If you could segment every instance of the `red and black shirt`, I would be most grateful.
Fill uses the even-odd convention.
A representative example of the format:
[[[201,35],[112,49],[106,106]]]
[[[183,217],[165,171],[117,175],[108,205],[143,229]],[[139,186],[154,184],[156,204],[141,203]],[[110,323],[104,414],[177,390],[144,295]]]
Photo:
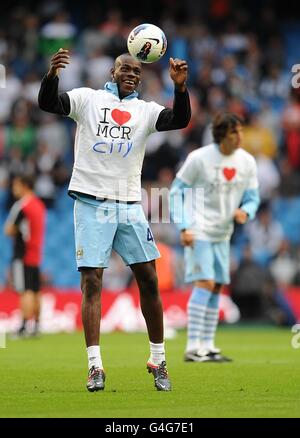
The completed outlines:
[[[42,251],[45,229],[45,207],[40,199],[33,195],[22,199],[16,202],[13,205],[10,211],[7,222],[16,226],[17,232],[14,242],[13,258],[22,259],[26,266],[39,266],[42,258]]]

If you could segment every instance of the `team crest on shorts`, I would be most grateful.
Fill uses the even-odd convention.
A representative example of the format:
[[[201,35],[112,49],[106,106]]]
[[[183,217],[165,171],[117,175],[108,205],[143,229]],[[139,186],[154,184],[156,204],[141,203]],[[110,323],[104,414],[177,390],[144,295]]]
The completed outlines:
[[[76,256],[78,260],[79,259],[83,257],[83,248],[79,248],[76,252]]]
[[[195,264],[194,268],[194,272],[197,273],[201,272],[201,266],[199,264]]]

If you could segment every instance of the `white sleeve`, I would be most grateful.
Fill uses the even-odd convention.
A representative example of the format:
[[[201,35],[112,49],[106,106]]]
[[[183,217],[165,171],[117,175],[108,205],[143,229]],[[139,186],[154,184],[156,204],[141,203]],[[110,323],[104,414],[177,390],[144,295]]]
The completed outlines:
[[[257,174],[257,165],[255,160],[254,157],[250,157],[252,158],[251,162],[249,178],[248,185],[247,189],[258,189],[259,185]]]
[[[200,180],[199,175],[200,177],[199,161],[200,160],[195,157],[195,155],[194,151],[188,155],[186,160],[181,168],[178,172],[176,176],[178,178],[188,185],[193,186],[195,182]]]
[[[87,88],[82,87],[82,88],[73,89],[73,90],[67,92],[68,95],[70,99],[70,112],[69,117],[76,121],[79,121],[84,109],[87,102],[90,90],[91,89]]]
[[[153,133],[157,131],[156,129],[156,125],[160,112],[165,109],[165,107],[156,103],[152,101],[147,103],[148,121],[148,129],[149,133]]]
[[[7,218],[5,222],[6,226],[8,224],[16,224],[16,221],[19,214],[21,210],[21,203],[20,201],[16,201],[12,206],[10,210]]]

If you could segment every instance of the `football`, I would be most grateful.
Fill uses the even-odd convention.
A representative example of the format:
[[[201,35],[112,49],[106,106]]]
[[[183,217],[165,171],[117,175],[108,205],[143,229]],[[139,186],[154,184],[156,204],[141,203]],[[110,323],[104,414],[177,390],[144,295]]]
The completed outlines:
[[[163,31],[158,27],[152,24],[145,23],[138,26],[133,29],[128,36],[127,45],[129,53],[136,59],[144,63],[152,63],[157,61],[165,54],[167,47],[167,40],[165,35]]]

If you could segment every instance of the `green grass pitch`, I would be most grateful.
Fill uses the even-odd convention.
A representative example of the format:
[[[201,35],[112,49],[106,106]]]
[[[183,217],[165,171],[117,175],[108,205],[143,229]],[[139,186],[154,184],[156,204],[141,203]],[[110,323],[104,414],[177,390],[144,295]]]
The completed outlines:
[[[0,417],[73,417],[136,418],[247,417],[300,417],[300,351],[291,347],[292,331],[272,328],[248,328],[238,327],[221,327],[218,332],[217,344],[222,347],[225,354],[233,357],[235,362],[222,364],[214,363],[199,364],[182,362],[185,341],[185,332],[180,332],[175,340],[168,340],[166,346],[169,372],[173,383],[173,391],[169,393],[158,392],[154,389],[152,376],[146,372],[146,361],[148,357],[148,344],[146,334],[131,334],[117,333],[102,335],[102,352],[107,378],[105,392],[88,393],[85,388],[87,369],[86,356],[82,333],[43,336],[39,339],[8,341],[6,349],[0,349]]]

